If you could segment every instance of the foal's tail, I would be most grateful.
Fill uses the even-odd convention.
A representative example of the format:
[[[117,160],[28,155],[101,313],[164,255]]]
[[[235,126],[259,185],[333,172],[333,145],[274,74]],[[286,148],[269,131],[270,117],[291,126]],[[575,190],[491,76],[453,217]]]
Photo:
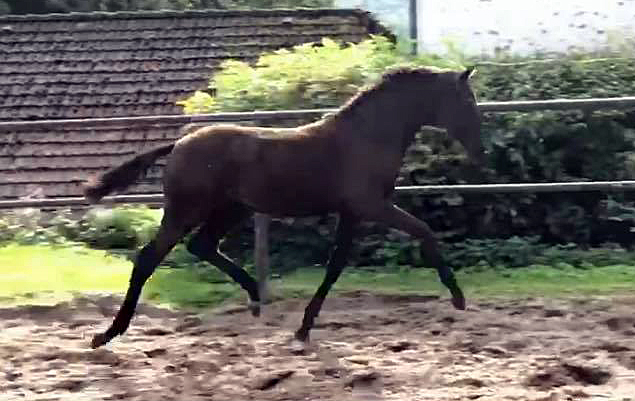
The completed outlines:
[[[132,159],[124,163],[117,167],[111,169],[100,176],[92,180],[84,186],[84,197],[91,203],[97,203],[100,199],[114,191],[120,191],[125,189],[134,183],[139,177],[143,173],[159,158],[169,154],[174,148],[175,144],[169,144],[138,155]]]

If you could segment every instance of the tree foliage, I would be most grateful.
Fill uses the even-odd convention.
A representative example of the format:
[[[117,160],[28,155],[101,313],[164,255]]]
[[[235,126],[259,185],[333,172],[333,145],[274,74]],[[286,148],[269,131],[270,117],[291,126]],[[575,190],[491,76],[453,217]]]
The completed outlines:
[[[344,46],[328,38],[323,38],[319,44],[311,43],[302,44],[289,49],[283,49],[264,54],[253,64],[240,61],[228,60],[221,64],[220,69],[211,79],[207,91],[197,91],[193,96],[178,104],[183,106],[186,113],[200,113],[220,111],[244,111],[274,109],[291,109],[336,107],[358,91],[363,86],[373,82],[389,66],[424,64],[441,67],[458,68],[462,60],[450,60],[427,56],[413,57],[382,36],[376,36],[359,43],[350,43]]]

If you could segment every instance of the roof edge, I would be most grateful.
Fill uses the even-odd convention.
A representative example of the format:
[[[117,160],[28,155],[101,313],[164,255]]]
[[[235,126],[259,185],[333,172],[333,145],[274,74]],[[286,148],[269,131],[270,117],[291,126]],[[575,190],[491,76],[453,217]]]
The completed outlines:
[[[23,14],[25,15],[12,14],[0,15],[0,22],[51,21],[79,21],[101,19],[117,19],[164,18],[181,17],[185,16],[190,17],[197,17],[201,18],[211,16],[249,16],[288,15],[290,16],[299,14],[310,15],[348,15],[353,14],[368,13],[367,11],[356,8],[287,8],[283,9],[259,9],[237,10],[206,9],[200,10],[153,10],[123,11],[111,12],[105,11],[35,14]]]
[[[251,16],[261,17],[272,16],[356,16],[362,25],[366,27],[369,34],[386,36],[391,42],[396,43],[397,39],[395,34],[385,26],[369,11],[357,8],[294,8],[292,9],[266,9],[232,10],[207,9],[203,10],[154,10],[107,12],[102,11],[88,12],[54,13],[50,14],[0,15],[0,23],[47,22],[91,21],[109,19],[115,20],[120,19],[157,19],[181,17],[200,18],[210,17]]]

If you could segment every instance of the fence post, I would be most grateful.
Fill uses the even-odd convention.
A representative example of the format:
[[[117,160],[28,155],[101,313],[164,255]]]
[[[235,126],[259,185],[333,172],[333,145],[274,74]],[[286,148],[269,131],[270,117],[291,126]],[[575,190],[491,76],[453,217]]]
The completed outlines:
[[[411,52],[414,56],[418,54],[418,20],[417,4],[418,0],[409,0],[409,37],[412,42],[411,47],[412,45]]]
[[[254,219],[255,221],[255,230],[254,259],[258,282],[260,299],[262,304],[266,304],[269,300],[268,285],[269,267],[269,258],[268,235],[270,222],[270,218],[267,214],[255,213]]]

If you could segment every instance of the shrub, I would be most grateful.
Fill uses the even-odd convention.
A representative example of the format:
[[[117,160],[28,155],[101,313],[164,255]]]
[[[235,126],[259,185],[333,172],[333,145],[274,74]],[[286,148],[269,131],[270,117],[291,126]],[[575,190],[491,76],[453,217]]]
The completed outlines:
[[[146,207],[125,207],[101,210],[91,210],[80,223],[79,239],[92,245],[98,248],[134,248],[149,241],[154,235],[157,229],[159,223],[160,217],[156,212]]]
[[[459,62],[429,56],[411,57],[382,36],[375,36],[371,39],[345,46],[325,37],[319,44],[309,43],[298,45],[289,50],[283,49],[264,54],[252,65],[241,61],[229,60],[222,63],[218,72],[211,78],[208,89],[212,94],[199,90],[191,97],[178,103],[188,114],[224,111],[240,111],[337,107],[354,94],[363,86],[372,82],[389,67],[422,64],[444,67],[458,67]]]
[[[67,242],[65,238],[58,235],[54,229],[42,225],[42,213],[37,209],[17,209],[19,210],[3,213],[0,217],[0,246],[10,243],[15,243],[23,245],[38,244],[48,244],[55,245]]]

